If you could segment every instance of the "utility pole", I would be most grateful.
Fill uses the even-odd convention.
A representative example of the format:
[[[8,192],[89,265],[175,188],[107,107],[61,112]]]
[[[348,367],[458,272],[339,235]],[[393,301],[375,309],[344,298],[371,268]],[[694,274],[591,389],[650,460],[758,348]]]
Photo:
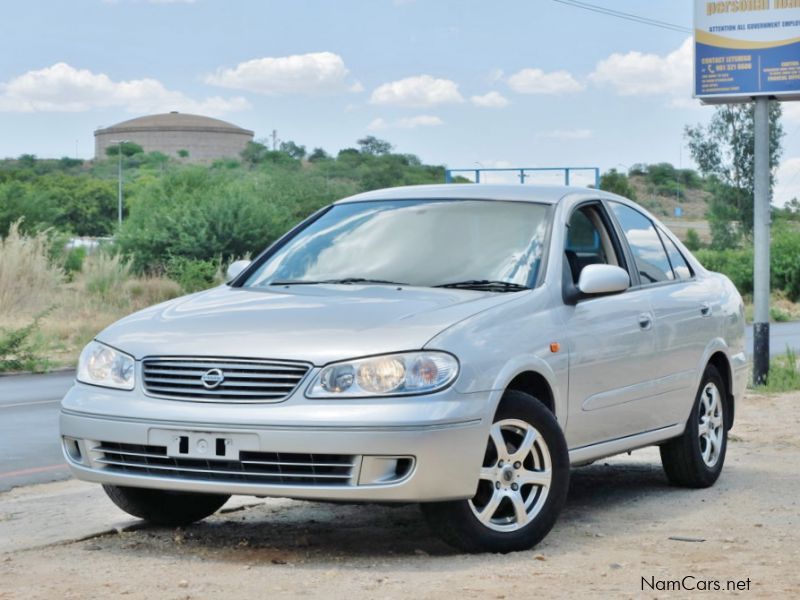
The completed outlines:
[[[277,132],[274,128],[271,135],[272,139],[272,149],[273,151],[277,151],[277,141],[278,143],[277,136]]]
[[[754,158],[754,334],[753,359],[753,385],[764,385],[768,379],[770,354],[769,347],[770,258],[770,150],[769,97],[760,96],[755,99],[754,134],[755,139]]]
[[[118,223],[120,227],[122,225],[123,203],[123,169],[122,160],[123,150],[122,152],[123,144],[128,142],[130,140],[112,140],[112,143],[118,143]]]

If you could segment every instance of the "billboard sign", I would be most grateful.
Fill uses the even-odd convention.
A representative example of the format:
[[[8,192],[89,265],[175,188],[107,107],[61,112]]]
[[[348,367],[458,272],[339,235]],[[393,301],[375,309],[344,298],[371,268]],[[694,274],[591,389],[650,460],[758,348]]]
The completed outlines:
[[[694,79],[694,95],[707,103],[729,102],[759,96],[773,96],[783,99],[800,99],[800,0],[729,0],[725,1],[695,0],[694,29],[695,40]]]

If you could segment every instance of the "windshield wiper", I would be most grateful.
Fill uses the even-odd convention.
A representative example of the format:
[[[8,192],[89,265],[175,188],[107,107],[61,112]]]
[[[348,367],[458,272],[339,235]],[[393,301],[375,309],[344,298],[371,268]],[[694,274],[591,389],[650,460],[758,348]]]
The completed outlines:
[[[495,280],[466,280],[466,281],[446,283],[434,286],[432,287],[480,290],[502,292],[513,292],[527,290],[531,288],[517,283]]]
[[[285,285],[307,285],[330,284],[357,284],[362,283],[373,284],[396,285],[409,285],[406,283],[378,279],[360,278],[351,277],[349,278],[333,279],[316,281],[312,280],[298,280],[276,281],[268,283],[272,286]]]

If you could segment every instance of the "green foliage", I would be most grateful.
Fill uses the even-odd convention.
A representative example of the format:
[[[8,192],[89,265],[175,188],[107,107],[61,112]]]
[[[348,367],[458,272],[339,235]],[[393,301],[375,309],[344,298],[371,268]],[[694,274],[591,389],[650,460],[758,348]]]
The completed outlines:
[[[322,148],[318,147],[313,149],[312,153],[309,155],[308,160],[313,163],[325,160],[330,160],[333,158]]]
[[[184,289],[194,289],[209,278],[201,265],[187,263],[179,268],[176,259],[218,263],[249,254],[255,254],[297,222],[325,204],[342,197],[374,188],[441,182],[444,178],[444,168],[436,165],[424,165],[416,155],[391,153],[391,144],[370,136],[358,141],[360,149],[346,148],[334,158],[318,147],[305,163],[299,158],[305,155],[305,147],[288,141],[276,152],[260,142],[250,142],[239,159],[218,160],[210,167],[186,164],[156,152],[127,155],[123,146],[124,195],[127,217],[116,239],[116,249],[124,254],[135,272],[180,273]],[[31,157],[0,161],[0,235],[22,217],[22,232],[51,231],[60,238],[53,248],[63,248],[69,236],[110,236],[117,231],[117,159],[113,158],[84,164],[71,160],[44,160]],[[80,268],[81,256],[60,254],[56,261],[71,273]],[[92,262],[88,256],[83,267]]]
[[[285,142],[281,142],[279,148],[280,152],[284,153],[288,155],[292,158],[298,160],[302,160],[306,155],[306,146],[299,145],[292,141],[287,141]]]
[[[188,150],[184,149],[180,149],[177,153],[178,156],[183,159],[189,158],[190,154]]]
[[[600,182],[600,189],[606,191],[611,192],[630,199],[635,200],[636,196],[635,191],[626,175],[612,168],[612,169],[602,174]]]
[[[376,156],[386,155],[391,153],[393,146],[388,141],[382,140],[370,135],[369,135],[356,141],[359,146],[359,151],[364,154]]]
[[[173,256],[167,263],[165,267],[166,275],[180,285],[184,293],[192,293],[206,289],[217,283],[217,275],[220,271],[220,261],[196,259],[189,259],[178,256]]]
[[[782,291],[789,300],[796,302],[800,300],[800,231],[794,230],[787,226],[776,226],[773,231],[770,254],[771,260],[771,287],[773,291]],[[700,249],[694,254],[707,269],[726,274],[743,294],[751,294],[753,290],[753,249],[750,247],[742,249]]]
[[[117,208],[115,183],[111,181],[104,181],[84,175],[76,176],[55,172],[24,181],[14,180],[0,184],[0,236],[8,231],[10,224],[24,218],[22,229],[28,231],[52,227],[83,236],[107,236],[113,231]]]
[[[134,155],[143,153],[144,151],[142,146],[133,142],[126,141],[121,143],[111,145],[106,148],[106,155],[110,157],[117,157],[121,148],[123,157],[130,157]]]
[[[718,247],[731,247],[730,243],[737,243],[742,236],[748,236],[752,230],[752,203],[754,184],[754,103],[741,104],[727,104],[716,107],[714,115],[707,126],[686,127],[685,132],[690,151],[702,174],[715,179],[711,190],[712,199],[708,217],[712,224],[712,234],[713,244]],[[780,102],[770,102],[770,168],[773,173],[779,162],[782,151],[781,140],[784,134],[780,121],[781,111]],[[771,176],[771,189],[775,176]]]
[[[72,279],[74,273],[82,271],[83,263],[87,254],[86,248],[82,247],[74,247],[66,251],[63,263],[65,272],[68,278]]]
[[[787,227],[775,226],[772,233],[771,250],[771,284],[774,289],[783,290],[789,299],[796,302],[800,299],[800,232],[792,230]]]
[[[686,238],[684,241],[685,246],[691,251],[694,252],[698,250],[702,247],[702,243],[698,234],[696,230],[692,228],[689,228],[686,233]]]
[[[746,249],[730,249],[724,250],[702,249],[695,253],[696,258],[709,270],[722,273],[729,277],[741,294],[752,294],[753,288],[753,253],[752,248]]]
[[[170,260],[175,256],[193,260],[224,261],[248,254],[255,254],[304,217],[323,205],[354,190],[348,186],[297,173],[257,171],[245,179],[234,172],[211,170],[201,167],[191,167],[169,173],[138,190],[131,204],[131,211],[118,236],[118,246],[125,255],[131,257],[136,271],[165,271]]]
[[[771,360],[769,373],[766,385],[754,387],[758,391],[769,393],[777,393],[798,390],[800,389],[800,369],[798,369],[797,356],[793,349],[787,346],[786,355],[776,357]]]
[[[0,329],[0,372],[15,371],[30,371],[41,372],[48,368],[49,362],[43,355],[42,341],[38,338],[40,320],[45,314],[40,314],[29,324],[20,328],[6,329]]]

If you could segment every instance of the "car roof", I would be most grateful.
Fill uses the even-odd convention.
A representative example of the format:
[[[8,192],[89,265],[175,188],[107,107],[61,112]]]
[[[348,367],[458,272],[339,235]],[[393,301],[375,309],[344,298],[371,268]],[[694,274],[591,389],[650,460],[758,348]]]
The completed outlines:
[[[385,200],[440,199],[515,201],[555,204],[565,197],[572,195],[590,195],[596,198],[601,197],[618,199],[616,195],[590,188],[573,186],[551,186],[524,184],[508,185],[482,184],[438,184],[436,185],[419,185],[388,188],[361,193],[340,200],[335,204]]]

